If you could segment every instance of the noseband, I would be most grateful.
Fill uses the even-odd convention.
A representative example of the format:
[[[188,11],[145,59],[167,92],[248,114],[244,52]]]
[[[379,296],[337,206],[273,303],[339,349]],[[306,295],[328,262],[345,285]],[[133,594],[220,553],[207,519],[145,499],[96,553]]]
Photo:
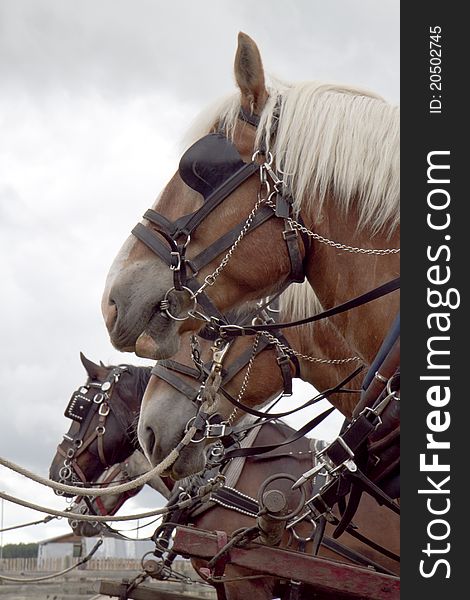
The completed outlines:
[[[80,424],[78,432],[73,437],[68,434],[64,434],[64,441],[58,446],[57,451],[64,458],[63,465],[59,472],[59,483],[86,483],[87,479],[77,461],[80,455],[89,448],[92,443],[97,439],[98,456],[102,465],[107,468],[111,465],[106,458],[104,448],[104,435],[106,431],[106,420],[111,411],[123,431],[128,442],[135,449],[135,442],[129,428],[129,422],[133,422],[129,417],[130,411],[126,404],[121,401],[117,394],[113,396],[114,389],[121,377],[127,370],[127,366],[119,366],[112,369],[104,382],[90,382],[82,386],[74,392],[64,412],[66,417]],[[97,415],[99,423],[92,429],[91,425]],[[61,447],[64,442],[69,442],[69,447],[66,451]]]
[[[273,217],[284,218],[285,228],[283,235],[290,256],[291,270],[284,287],[293,282],[302,282],[305,278],[302,254],[299,245],[297,230],[292,228],[288,221],[292,214],[292,199],[282,194],[280,187],[282,183],[271,166],[272,157],[263,150],[257,150],[248,164],[244,162],[234,144],[221,132],[207,134],[187,150],[180,160],[179,173],[185,183],[203,196],[204,201],[201,207],[191,214],[182,216],[172,223],[153,209],[146,210],[144,218],[151,223],[150,227],[139,222],[131,232],[161,259],[173,273],[173,287],[168,290],[160,304],[160,310],[173,320],[185,320],[191,317],[198,317],[208,322],[215,320],[225,324],[225,319],[204,291],[207,286],[213,285],[220,271],[207,276],[202,285],[197,279],[197,273],[226,251],[224,268],[237,244],[243,237]],[[260,174],[260,190],[257,204],[249,217],[211,244],[196,256],[190,259],[186,257],[186,251],[195,230],[220,204],[255,173]],[[192,305],[183,318],[172,314],[171,295],[172,291],[187,292]],[[260,118],[241,109],[238,117],[256,128]],[[308,237],[301,234],[305,251],[310,245]],[[197,303],[203,308],[204,314],[196,310]],[[275,183],[272,193],[269,181]],[[255,162],[259,157],[265,162]]]

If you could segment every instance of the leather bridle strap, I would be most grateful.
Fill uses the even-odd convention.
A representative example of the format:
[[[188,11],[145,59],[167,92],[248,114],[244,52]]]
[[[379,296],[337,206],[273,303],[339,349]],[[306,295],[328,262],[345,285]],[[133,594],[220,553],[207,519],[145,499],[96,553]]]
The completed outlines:
[[[214,325],[218,330],[219,335],[224,339],[244,335],[254,335],[260,332],[293,327],[304,325],[331,317],[353,309],[380,298],[400,288],[400,276],[390,281],[348,301],[307,318],[287,323],[278,323],[263,325],[246,326],[232,325]]]
[[[180,392],[188,399],[192,402],[196,402],[199,390],[194,388],[185,382],[171,371],[168,366],[156,364],[152,370],[152,374],[164,381],[175,389]]]
[[[212,194],[208,196],[201,208],[191,215],[186,221],[183,226],[178,228],[177,234],[182,235],[190,235],[206,218],[217,206],[243,183],[260,169],[260,164],[253,162],[243,164],[245,165],[234,173],[215,190]]]
[[[219,391],[236,407],[247,413],[264,419],[269,418],[270,420],[282,418],[290,415],[316,403],[321,400],[326,399],[331,395],[338,392],[341,388],[358,375],[358,373],[364,368],[361,366],[356,369],[336,386],[330,388],[310,399],[299,407],[280,413],[270,413],[262,412],[247,406],[239,402],[221,387]]]
[[[239,448],[226,452],[224,459],[229,460],[236,457],[243,457],[254,456],[275,450],[277,448],[291,444],[304,436],[317,426],[336,409],[332,407],[313,418],[300,429],[292,434],[288,439],[281,443],[277,444],[271,444],[248,448]]]

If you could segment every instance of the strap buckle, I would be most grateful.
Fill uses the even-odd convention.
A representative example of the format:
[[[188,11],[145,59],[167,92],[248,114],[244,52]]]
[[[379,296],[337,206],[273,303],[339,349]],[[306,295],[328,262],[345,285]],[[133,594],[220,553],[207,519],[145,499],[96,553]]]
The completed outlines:
[[[219,438],[225,436],[227,424],[222,422],[223,423],[207,423],[205,433],[205,438],[210,439],[215,438]]]
[[[171,257],[169,266],[170,270],[175,271],[180,271],[181,269],[181,256],[179,252],[177,251],[171,251],[170,254]]]

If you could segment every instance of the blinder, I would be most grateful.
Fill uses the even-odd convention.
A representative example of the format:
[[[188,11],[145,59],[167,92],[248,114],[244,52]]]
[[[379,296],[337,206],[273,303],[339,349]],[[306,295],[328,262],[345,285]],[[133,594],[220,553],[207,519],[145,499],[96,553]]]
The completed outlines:
[[[204,200],[202,206],[193,213],[184,215],[172,222],[152,208],[146,211],[143,217],[151,223],[151,228],[139,222],[131,232],[164,262],[173,273],[173,287],[167,292],[184,291],[190,295],[190,299],[203,308],[205,315],[197,312],[195,307],[179,318],[169,312],[168,298],[164,298],[159,309],[170,318],[177,320],[185,320],[190,317],[201,316],[208,322],[207,314],[220,323],[226,322],[224,317],[203,290],[208,285],[213,285],[214,280],[207,276],[202,287],[197,278],[197,274],[212,261],[235,245],[246,232],[251,232],[273,217],[282,217],[286,225],[283,235],[287,245],[291,266],[288,282],[300,282],[304,280],[304,271],[297,231],[292,229],[288,222],[292,202],[277,189],[270,195],[276,195],[276,208],[272,207],[270,202],[258,207],[257,213],[250,216],[211,244],[191,260],[186,257],[186,250],[193,232],[222,202],[255,173],[260,173],[260,180],[266,185],[266,173],[261,172],[264,165],[275,182],[282,183],[267,163],[259,163],[253,158],[245,163],[235,145],[221,131],[208,134],[193,144],[183,155],[179,164],[179,174],[184,183],[201,195]],[[239,118],[253,126],[258,127],[259,118],[240,110]],[[310,240],[302,235],[304,247],[308,247]],[[265,151],[260,149],[256,154],[264,155]]]
[[[226,181],[235,175],[246,166],[235,146],[221,133],[211,133],[198,140],[183,154],[179,164],[179,173],[184,182],[190,187],[201,194],[205,200],[216,190],[222,186]]]
[[[83,387],[73,393],[71,398],[64,412],[64,416],[81,424],[85,419],[93,403],[93,399],[85,395],[82,390],[88,391],[88,389]]]

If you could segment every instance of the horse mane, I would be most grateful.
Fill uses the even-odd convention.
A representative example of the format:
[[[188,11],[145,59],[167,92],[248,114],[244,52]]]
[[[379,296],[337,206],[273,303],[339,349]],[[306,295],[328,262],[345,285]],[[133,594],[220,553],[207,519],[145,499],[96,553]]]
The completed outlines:
[[[284,174],[285,192],[294,198],[294,210],[298,214],[302,208],[319,211],[329,194],[333,195],[340,211],[347,212],[354,205],[358,211],[358,228],[369,227],[374,234],[386,228],[391,235],[399,223],[399,108],[391,105],[374,93],[362,89],[313,81],[294,84],[288,84],[274,80],[269,87],[269,97],[261,115],[256,140],[256,147],[265,146],[273,155],[277,166]],[[218,127],[229,137],[233,137],[240,107],[240,94],[238,92],[213,104],[198,117],[185,139],[187,145]],[[274,141],[270,146],[271,132],[278,119],[278,126]]]
[[[293,321],[305,318],[321,312],[323,308],[311,285],[306,279],[303,283],[293,283],[283,292],[279,298],[280,320],[281,322],[286,320]]]
[[[127,364],[118,365],[126,368],[131,377],[127,378],[127,377],[122,378],[119,383],[120,387],[125,389],[131,392],[135,391],[138,395],[143,395],[144,392],[150,379],[152,367],[146,366],[142,366]],[[101,363],[106,369],[111,370],[117,367],[117,365],[104,365]]]

